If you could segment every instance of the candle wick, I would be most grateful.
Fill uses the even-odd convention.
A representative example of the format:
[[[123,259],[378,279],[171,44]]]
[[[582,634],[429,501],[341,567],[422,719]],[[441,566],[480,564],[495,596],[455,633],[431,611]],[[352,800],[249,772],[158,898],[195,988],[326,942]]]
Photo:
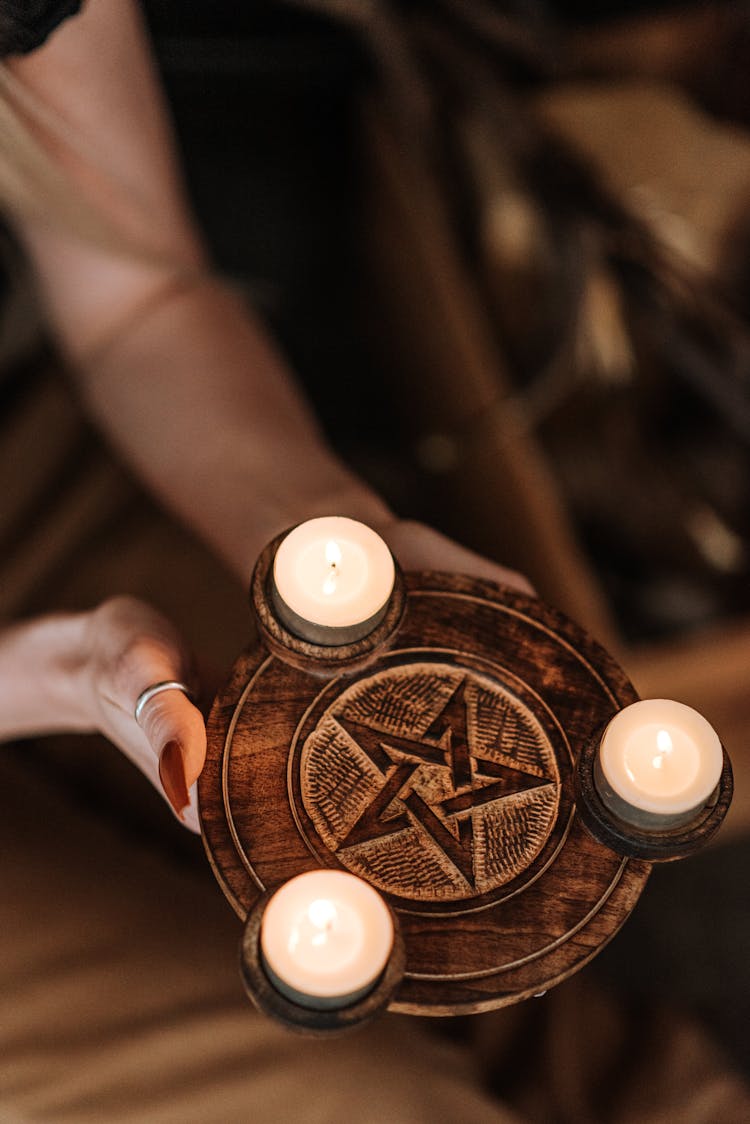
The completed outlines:
[[[340,547],[335,541],[329,540],[325,546],[325,558],[329,565],[328,575],[323,582],[323,595],[329,596],[335,593],[337,589],[338,568],[342,556]]]

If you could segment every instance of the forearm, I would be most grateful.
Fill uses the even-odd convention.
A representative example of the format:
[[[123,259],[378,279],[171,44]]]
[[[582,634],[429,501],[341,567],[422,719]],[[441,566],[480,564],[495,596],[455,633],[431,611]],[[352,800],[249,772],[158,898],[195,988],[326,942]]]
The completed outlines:
[[[92,414],[151,489],[213,544],[244,580],[266,540],[287,525],[318,513],[337,510],[382,526],[390,517],[384,505],[332,455],[284,364],[264,332],[239,299],[211,277],[201,239],[185,205],[167,117],[135,5],[89,0],[81,15],[63,26],[42,50],[15,63],[16,76],[63,121],[71,139],[70,147],[42,138],[77,193],[88,200],[109,226],[113,244],[110,248],[29,215],[19,226],[32,257],[54,328]]]
[[[205,278],[193,285],[169,289],[100,349],[79,359],[80,385],[91,412],[154,492],[213,545],[246,582],[260,548],[278,531],[305,518],[337,511],[382,527],[392,518],[385,504],[333,455],[280,355],[240,298],[217,280]]]
[[[0,632],[0,741],[37,734],[67,731],[81,731],[93,728],[88,702],[85,671],[87,660],[85,614],[59,614],[12,626]]]

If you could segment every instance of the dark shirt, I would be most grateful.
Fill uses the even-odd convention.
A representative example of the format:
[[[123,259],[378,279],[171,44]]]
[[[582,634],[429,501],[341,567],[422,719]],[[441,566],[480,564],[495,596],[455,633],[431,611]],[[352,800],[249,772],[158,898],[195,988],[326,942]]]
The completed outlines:
[[[275,5],[267,1],[243,5],[234,0],[151,0],[145,5],[152,23],[158,28],[165,23],[170,32],[178,30],[183,34],[206,32],[206,24],[214,35],[224,30],[232,33],[250,28],[260,9],[273,11]],[[62,21],[80,10],[83,0],[0,0],[0,57],[32,51],[43,43],[49,35]],[[690,0],[593,0],[547,0],[541,4],[531,1],[529,9],[538,13],[540,8],[558,20],[583,23],[618,18],[646,10],[660,10],[676,6],[689,6]],[[509,12],[523,19],[524,3],[508,4]],[[410,0],[400,0],[405,8],[410,7]],[[286,10],[285,19],[293,14]]]
[[[0,0],[0,57],[16,54],[28,53],[42,44],[48,36],[63,20],[79,11],[82,0]]]

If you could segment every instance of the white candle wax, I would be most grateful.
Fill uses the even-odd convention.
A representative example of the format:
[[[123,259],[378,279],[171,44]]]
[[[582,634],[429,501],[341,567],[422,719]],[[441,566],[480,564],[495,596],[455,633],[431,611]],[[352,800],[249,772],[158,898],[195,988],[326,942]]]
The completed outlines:
[[[368,526],[348,518],[331,516],[312,519],[294,528],[280,544],[274,560],[273,575],[276,608],[288,628],[308,639],[320,642],[345,643],[365,635],[381,620],[394,587],[395,569],[393,558],[385,542]],[[332,630],[327,638],[325,629]]]
[[[652,699],[634,703],[617,714],[607,727],[600,746],[599,763],[605,782],[625,804],[648,814],[663,817],[682,817],[703,807],[718,785],[723,765],[722,747],[717,734],[705,718],[692,708],[672,700]]]
[[[288,997],[311,1008],[346,1006],[371,990],[384,970],[391,953],[394,937],[393,923],[390,912],[381,896],[368,883],[344,871],[317,870],[299,875],[287,882],[274,894],[264,912],[260,932],[260,944],[263,961],[273,982]]]

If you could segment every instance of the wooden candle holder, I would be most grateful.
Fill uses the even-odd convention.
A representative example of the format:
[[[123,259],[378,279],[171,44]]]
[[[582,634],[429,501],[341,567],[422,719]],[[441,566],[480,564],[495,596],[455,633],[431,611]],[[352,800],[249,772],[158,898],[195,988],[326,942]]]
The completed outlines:
[[[583,746],[576,765],[576,796],[581,818],[591,833],[603,843],[621,854],[646,859],[652,863],[669,861],[694,854],[709,842],[721,825],[728,811],[733,793],[733,777],[731,763],[726,750],[722,745],[723,766],[717,789],[703,808],[688,822],[672,829],[644,830],[620,819],[603,803],[595,782],[595,764],[601,737],[605,731],[603,726]]]
[[[539,994],[581,968],[611,939],[632,911],[652,866],[615,831],[605,832],[591,810],[594,800],[586,786],[592,745],[615,712],[638,698],[618,664],[578,626],[538,600],[485,581],[444,573],[399,573],[390,609],[373,634],[347,647],[327,648],[295,638],[275,618],[268,585],[277,539],[260,556],[251,587],[261,638],[238,659],[208,718],[208,758],[198,786],[204,842],[217,879],[246,927],[242,955],[243,978],[256,1005],[301,1030],[342,1030],[383,1008],[420,1015],[456,1015],[490,1010]],[[357,1011],[301,1013],[271,989],[258,962],[258,924],[264,896],[295,875],[321,867],[344,869],[367,880],[382,893],[397,917],[403,946],[377,991]],[[719,797],[720,820],[731,796],[731,784]]]
[[[300,1032],[309,1035],[325,1035],[340,1034],[371,1021],[388,1007],[404,976],[406,954],[398,920],[394,914],[394,947],[384,972],[371,991],[353,1004],[339,1008],[317,1009],[302,1006],[283,995],[271,982],[263,966],[260,950],[260,930],[263,913],[273,893],[268,890],[259,897],[247,915],[241,943],[240,968],[245,989],[259,1011]]]

